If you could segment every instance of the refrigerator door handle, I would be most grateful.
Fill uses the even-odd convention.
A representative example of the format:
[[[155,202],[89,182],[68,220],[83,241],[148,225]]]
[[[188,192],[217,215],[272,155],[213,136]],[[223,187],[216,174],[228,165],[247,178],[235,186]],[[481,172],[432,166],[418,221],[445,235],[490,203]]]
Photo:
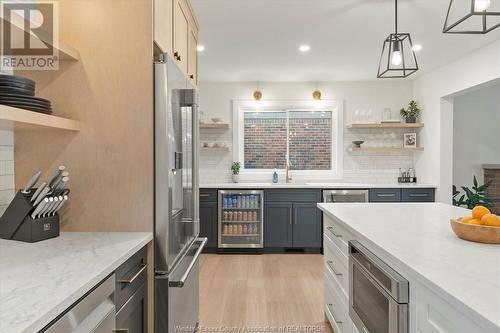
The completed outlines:
[[[182,288],[184,285],[200,255],[204,248],[206,244],[208,239],[206,238],[198,238],[197,237],[196,242],[201,242],[201,243],[195,254],[188,267],[184,273],[179,280],[173,281],[175,280],[169,281],[169,287],[175,287]]]

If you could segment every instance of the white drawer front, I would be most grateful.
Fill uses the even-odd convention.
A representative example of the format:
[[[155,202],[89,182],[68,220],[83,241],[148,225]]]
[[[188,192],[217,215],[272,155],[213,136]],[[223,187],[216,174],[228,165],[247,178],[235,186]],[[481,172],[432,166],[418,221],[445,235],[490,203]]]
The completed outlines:
[[[346,302],[347,301],[341,290],[339,285],[335,281],[330,269],[326,267],[325,270],[325,312],[330,322],[336,333],[351,333],[351,323],[348,314],[348,306]]]
[[[327,234],[333,241],[342,252],[348,257],[348,242],[351,240],[355,240],[355,237],[343,227],[332,219],[324,215],[324,234]]]
[[[333,277],[336,281],[342,288],[342,292],[347,299],[349,294],[348,263],[348,258],[336,247],[331,239],[326,235],[324,235],[325,245],[324,249],[325,259],[325,265],[331,272]]]

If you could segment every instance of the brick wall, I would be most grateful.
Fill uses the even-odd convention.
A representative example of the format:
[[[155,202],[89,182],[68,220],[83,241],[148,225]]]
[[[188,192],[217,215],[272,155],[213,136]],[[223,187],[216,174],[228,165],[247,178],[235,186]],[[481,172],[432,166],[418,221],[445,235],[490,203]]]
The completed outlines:
[[[491,186],[487,189],[486,193],[488,198],[493,201],[494,205],[492,211],[497,214],[500,214],[500,168],[498,169],[484,169],[484,179],[485,183],[491,181],[492,181]]]
[[[292,170],[331,170],[331,119],[327,118],[291,118],[289,121],[289,129],[290,133],[289,142],[290,161]],[[245,138],[244,150],[245,156],[245,168],[252,169],[272,169],[276,168],[281,169],[285,168],[286,150],[286,119],[279,119],[251,118],[245,120],[244,124]]]

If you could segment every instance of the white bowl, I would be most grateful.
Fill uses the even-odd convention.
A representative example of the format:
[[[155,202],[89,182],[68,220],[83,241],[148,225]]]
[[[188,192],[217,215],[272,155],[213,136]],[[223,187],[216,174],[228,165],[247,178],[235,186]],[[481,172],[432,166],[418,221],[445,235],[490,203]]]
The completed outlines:
[[[224,121],[220,118],[211,118],[211,120],[215,123],[221,123]]]

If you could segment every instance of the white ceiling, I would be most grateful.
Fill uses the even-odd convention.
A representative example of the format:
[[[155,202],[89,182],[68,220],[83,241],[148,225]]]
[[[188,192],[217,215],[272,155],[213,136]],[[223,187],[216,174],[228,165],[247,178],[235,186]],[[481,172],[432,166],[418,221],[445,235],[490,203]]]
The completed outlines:
[[[383,40],[394,28],[394,1],[390,0],[192,0],[201,28],[199,43],[205,46],[205,51],[199,55],[200,79],[207,81],[346,81],[375,79]],[[423,48],[417,55],[420,67],[419,75],[441,66],[500,38],[500,28],[486,35],[448,35],[441,32],[449,0],[399,0],[399,32],[410,32],[414,43],[422,44]],[[308,53],[298,52],[298,46],[305,43],[312,47]]]

